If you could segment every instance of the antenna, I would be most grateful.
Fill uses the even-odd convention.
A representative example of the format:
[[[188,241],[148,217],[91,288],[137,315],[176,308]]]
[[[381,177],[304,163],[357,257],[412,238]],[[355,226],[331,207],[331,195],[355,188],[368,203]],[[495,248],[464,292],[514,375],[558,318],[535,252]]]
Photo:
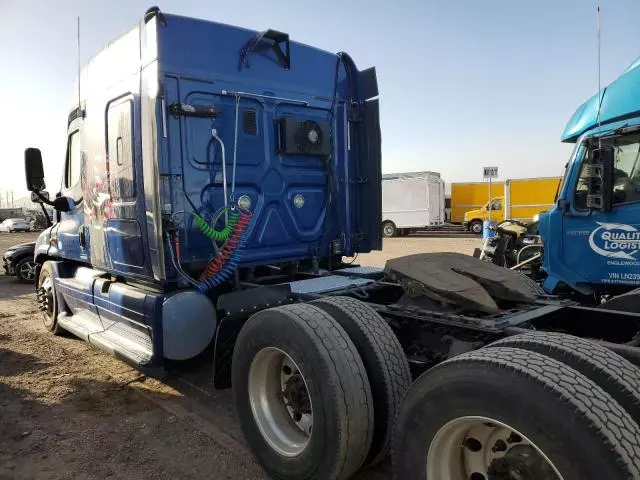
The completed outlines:
[[[600,12],[600,8],[598,5],[597,10],[597,46],[598,78],[598,105],[597,116],[598,132],[600,133],[601,122],[600,119],[601,103],[602,105],[603,96],[601,93],[601,33]],[[601,148],[601,135],[599,135],[598,139],[598,147]]]
[[[81,77],[81,71],[80,48],[80,18],[78,15],[77,20],[77,57],[78,79],[78,117],[81,113],[81,93],[80,89]]]

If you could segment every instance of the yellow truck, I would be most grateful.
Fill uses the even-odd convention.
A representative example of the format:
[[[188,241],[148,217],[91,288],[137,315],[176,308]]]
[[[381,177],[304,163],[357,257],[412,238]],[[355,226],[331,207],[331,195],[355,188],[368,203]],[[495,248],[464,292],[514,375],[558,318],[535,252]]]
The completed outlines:
[[[489,182],[468,182],[464,183],[451,183],[451,223],[463,223],[465,213],[469,211],[479,209],[487,205],[489,194]],[[493,198],[502,196],[504,191],[504,181],[492,182],[491,189],[491,197]]]
[[[561,177],[543,177],[539,178],[513,179],[491,183],[491,219],[498,222],[508,219],[530,222],[535,215],[550,208],[553,204]],[[478,183],[453,183],[451,190],[451,222],[456,223],[461,223],[473,233],[481,233],[483,220],[489,219],[489,185],[486,181]]]

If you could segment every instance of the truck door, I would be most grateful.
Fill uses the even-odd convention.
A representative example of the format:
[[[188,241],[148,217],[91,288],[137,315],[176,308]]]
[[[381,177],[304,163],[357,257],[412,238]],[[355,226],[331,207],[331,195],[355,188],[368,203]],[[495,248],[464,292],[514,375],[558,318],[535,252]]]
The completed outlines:
[[[491,200],[491,209],[490,220],[500,222],[504,220],[504,202],[502,198],[496,198]]]
[[[443,222],[442,213],[442,206],[444,201],[443,196],[443,191],[441,183],[439,179],[429,179],[427,182],[428,208],[428,214],[426,220],[425,225],[438,225]]]
[[[142,231],[144,224],[144,210],[141,197],[138,193],[141,189],[141,183],[136,185],[140,175],[136,175],[136,167],[140,167],[138,160],[140,156],[135,139],[135,108],[134,97],[129,93],[110,100],[107,104],[106,127],[107,169],[108,173],[107,198],[101,212],[106,219],[105,241],[110,263],[110,268],[115,271],[132,274],[150,273],[149,266],[145,260],[142,238]]]
[[[77,114],[77,110],[71,113],[69,119],[65,165],[60,194],[73,200],[74,207],[68,212],[61,213],[59,224],[56,231],[57,246],[63,257],[71,260],[86,261],[88,257],[87,239],[83,227],[84,222],[83,203],[83,187],[85,180],[83,173],[86,156],[84,152],[84,137],[83,118]]]
[[[637,133],[602,141],[613,145],[615,151],[613,208],[609,213],[587,209],[587,160],[588,150],[584,149],[579,175],[573,181],[569,205],[563,215],[562,239],[556,239],[562,242],[562,265],[571,277],[564,279],[569,284],[585,283],[606,285],[640,285],[640,134]]]

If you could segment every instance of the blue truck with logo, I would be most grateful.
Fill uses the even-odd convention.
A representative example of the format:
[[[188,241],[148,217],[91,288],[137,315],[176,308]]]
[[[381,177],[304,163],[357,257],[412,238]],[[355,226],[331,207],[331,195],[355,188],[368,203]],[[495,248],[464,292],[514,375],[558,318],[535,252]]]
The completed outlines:
[[[549,293],[578,292],[584,300],[591,299],[596,303],[611,296],[625,293],[640,285],[640,259],[638,255],[640,246],[640,108],[637,85],[640,78],[640,64],[637,60],[617,79],[578,108],[562,134],[562,141],[575,143],[575,147],[567,166],[556,204],[552,210],[541,215],[539,227],[544,243],[544,269],[548,275],[543,285]]]
[[[67,120],[67,139],[62,188],[51,200],[47,193],[40,150],[31,147],[25,151],[25,181],[34,198],[55,208],[55,223],[40,234],[35,246],[36,298],[45,328],[54,334],[69,332],[152,376],[180,376],[190,366],[210,363],[215,388],[232,388],[237,417],[249,447],[269,475],[281,479],[348,479],[362,468],[381,464],[391,451],[395,476],[410,479],[469,479],[588,480],[640,478],[640,347],[640,314],[581,305],[537,292],[522,274],[457,253],[418,254],[392,259],[382,268],[356,264],[355,255],[381,249],[381,139],[376,69],[358,70],[349,55],[331,53],[293,41],[287,33],[272,29],[257,31],[165,13],[154,7],[131,29],[95,55],[82,70]],[[634,262],[636,236],[630,202],[615,219],[602,208],[582,211],[574,200],[548,217],[560,216],[575,234],[576,247],[549,253],[576,262],[588,250],[613,262]],[[575,158],[591,157],[593,169],[606,169],[616,141],[603,139],[602,146],[581,142]],[[591,182],[584,193],[586,205],[607,204],[602,185]],[[578,175],[572,166],[560,199],[564,199]],[[631,126],[615,123],[611,135]]]

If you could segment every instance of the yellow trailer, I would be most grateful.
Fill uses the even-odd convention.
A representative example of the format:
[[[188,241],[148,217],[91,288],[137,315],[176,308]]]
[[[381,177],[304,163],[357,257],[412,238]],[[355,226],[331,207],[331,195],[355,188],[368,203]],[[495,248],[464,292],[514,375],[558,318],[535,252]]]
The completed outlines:
[[[542,178],[518,179],[511,179],[505,181],[504,193],[505,201],[504,219],[512,219],[527,222],[531,221],[533,216],[543,211],[548,210],[553,206],[561,177],[540,177]]]
[[[488,204],[489,192],[489,182],[467,182],[463,183],[451,183],[451,223],[463,223],[465,213],[472,210],[480,209]],[[503,196],[505,182],[501,181],[492,182],[491,189],[491,194],[492,198]]]
[[[498,222],[508,219],[530,222],[535,215],[552,207],[561,177],[541,177],[539,178],[513,179],[492,183],[491,190],[491,219]],[[481,222],[489,218],[488,200],[489,196],[489,182],[478,182],[476,183],[453,183],[451,190],[451,222],[456,223],[461,223],[476,233],[481,231]]]

